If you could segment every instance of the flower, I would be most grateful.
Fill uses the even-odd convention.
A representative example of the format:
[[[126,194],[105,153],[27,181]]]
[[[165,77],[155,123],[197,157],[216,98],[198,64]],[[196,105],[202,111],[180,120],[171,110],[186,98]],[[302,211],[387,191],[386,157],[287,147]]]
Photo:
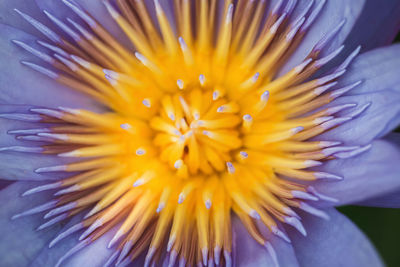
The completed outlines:
[[[39,39],[6,25],[1,26],[4,56],[1,74],[1,135],[2,178],[23,181],[12,184],[1,191],[0,198],[6,202],[2,232],[8,246],[1,246],[4,265],[23,266],[29,263],[39,266],[68,264],[74,266],[87,263],[91,266],[136,264],[142,266],[169,264],[241,266],[279,265],[284,266],[358,265],[381,266],[381,261],[364,235],[331,207],[349,202],[398,206],[392,199],[399,190],[397,134],[385,137],[399,122],[398,46],[385,47],[359,55],[361,47],[352,47],[353,40],[373,46],[386,44],[397,29],[383,18],[400,6],[389,1],[377,16],[389,34],[368,43],[369,33],[355,27],[347,42],[352,50],[344,50],[343,43],[351,28],[372,12],[368,3],[360,16],[364,2],[278,1],[267,6],[265,1],[173,1],[129,1],[103,2],[63,0],[58,2],[37,0],[44,14],[16,9],[16,13],[43,35]],[[13,253],[24,254],[26,258],[16,257]]]

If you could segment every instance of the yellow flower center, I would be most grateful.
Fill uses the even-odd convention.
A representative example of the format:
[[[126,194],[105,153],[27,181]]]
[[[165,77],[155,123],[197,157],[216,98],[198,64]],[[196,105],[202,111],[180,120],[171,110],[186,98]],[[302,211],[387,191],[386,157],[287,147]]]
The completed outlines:
[[[301,16],[290,20],[291,0],[286,7],[275,6],[265,17],[266,8],[265,1],[239,1],[236,10],[231,1],[175,1],[175,15],[168,19],[163,8],[155,1],[156,22],[152,20],[143,1],[132,3],[117,1],[121,14],[105,0],[106,8],[137,49],[134,53],[123,47],[96,21],[69,1],[64,2],[91,27],[91,33],[75,21],[69,21],[79,33],[68,31],[76,45],[48,30],[42,31],[57,42],[58,48],[45,45],[56,53],[50,61],[57,72],[27,62],[23,63],[66,85],[88,94],[108,108],[105,114],[62,107],[53,110],[36,108],[31,111],[40,115],[40,121],[51,125],[44,129],[19,131],[20,138],[48,142],[40,148],[42,153],[82,159],[70,164],[38,168],[36,173],[62,171],[74,173],[68,178],[29,190],[25,195],[56,188],[55,202],[49,203],[46,218],[63,215],[69,217],[89,208],[89,213],[75,229],[85,229],[79,240],[90,243],[119,223],[119,229],[109,244],[116,247],[116,262],[133,261],[147,248],[146,264],[159,259],[166,249],[174,263],[177,256],[192,267],[200,262],[231,263],[231,211],[240,218],[252,236],[271,252],[269,241],[258,231],[257,220],[273,233],[288,241],[278,222],[286,223],[306,233],[294,209],[299,208],[318,216],[327,217],[323,212],[312,207],[305,200],[328,199],[309,187],[307,182],[323,178],[341,178],[330,174],[308,170],[347,148],[336,148],[337,142],[314,141],[310,139],[351,118],[335,118],[336,113],[350,106],[323,107],[328,103],[356,85],[330,91],[351,60],[321,78],[308,79],[322,66],[337,54],[342,48],[323,58],[319,57],[321,48],[342,26],[327,34],[301,63],[280,77],[277,73],[316,17],[323,4],[308,5]],[[65,31],[68,26],[46,12],[50,19]],[[68,230],[53,241],[52,246],[73,230]]]
[[[225,169],[225,162],[229,162],[233,160],[233,153],[241,147],[242,143],[238,126],[241,122],[238,112],[239,108],[238,103],[230,102],[223,98],[215,99],[211,90],[196,87],[189,92],[172,95],[167,95],[163,97],[162,102],[163,107],[161,117],[156,117],[150,121],[151,127],[158,131],[154,139],[154,144],[160,148],[160,158],[172,167],[179,170],[178,175],[185,178],[189,175],[193,175],[198,174],[199,170],[202,174],[213,174],[213,170],[222,171]],[[164,119],[166,114],[169,119]]]

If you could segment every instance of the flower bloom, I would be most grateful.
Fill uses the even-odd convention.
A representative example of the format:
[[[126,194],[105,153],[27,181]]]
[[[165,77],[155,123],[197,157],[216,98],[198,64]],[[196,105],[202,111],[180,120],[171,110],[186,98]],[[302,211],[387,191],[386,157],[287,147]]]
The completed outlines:
[[[2,190],[0,197],[6,204],[2,231],[10,244],[1,247],[4,265],[24,266],[30,263],[34,266],[79,266],[86,263],[90,266],[197,266],[381,266],[381,260],[362,233],[331,207],[352,202],[396,207],[395,196],[400,189],[399,166],[400,152],[395,144],[400,139],[396,134],[379,141],[400,122],[399,76],[395,71],[400,65],[398,45],[360,54],[361,47],[352,44],[358,42],[374,47],[390,42],[397,28],[384,20],[387,14],[399,13],[400,5],[389,0],[382,8],[382,25],[387,27],[387,34],[372,42],[370,32],[356,29],[354,39],[349,34],[352,27],[369,15],[372,4],[363,5],[364,1],[339,2],[327,1],[219,1],[215,0],[137,1],[120,0],[103,2],[63,0],[58,2],[37,0],[42,14],[14,9],[21,19],[41,33],[41,37],[34,37],[9,26],[1,25],[1,44],[5,55],[0,76],[0,117],[2,125],[0,154],[1,178],[27,181],[14,183]],[[347,35],[350,49],[342,45]],[[25,258],[15,256],[23,251]],[[18,236],[21,226],[24,233]]]

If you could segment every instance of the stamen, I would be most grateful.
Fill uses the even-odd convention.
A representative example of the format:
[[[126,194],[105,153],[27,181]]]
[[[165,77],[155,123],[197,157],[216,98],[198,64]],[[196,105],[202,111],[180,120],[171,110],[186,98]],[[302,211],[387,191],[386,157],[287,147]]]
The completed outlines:
[[[58,242],[70,235],[84,228],[86,226],[82,223],[78,223],[69,228],[63,232],[57,235],[58,236],[49,243],[49,248],[51,248],[55,246]]]
[[[276,226],[271,226],[271,229],[272,233],[276,235],[284,240],[288,243],[291,243],[291,241],[287,235],[283,232]]]
[[[64,23],[58,19],[46,10],[43,10],[43,11],[48,18],[52,21],[65,32],[69,35],[77,42],[81,39],[80,36]]]
[[[31,147],[15,146],[12,146],[8,147],[4,147],[0,148],[0,152],[5,151],[10,151],[26,153],[41,153],[45,150],[41,147]]]
[[[229,173],[233,174],[234,172],[235,174],[235,169],[232,163],[231,162],[227,162],[226,165]]]
[[[142,103],[142,104],[148,108],[152,107],[151,106],[151,103],[149,99],[148,100],[147,98],[143,100]]]
[[[53,172],[66,171],[67,170],[67,166],[65,165],[59,165],[57,166],[45,167],[37,168],[35,171],[36,173],[40,173]]]
[[[265,245],[266,248],[268,252],[271,257],[274,264],[274,266],[279,266],[279,264],[276,252],[275,251],[270,242],[266,242]]]
[[[346,22],[346,19],[343,19],[335,28],[326,34],[324,36],[318,43],[314,46],[313,51],[320,51],[337,35],[342,28]]]
[[[137,154],[135,155],[141,156],[145,154],[146,152],[144,149],[140,148],[138,148],[135,153]]]
[[[15,215],[10,218],[13,220],[22,217],[39,213],[52,208],[58,203],[58,200],[53,200],[51,201],[46,203],[42,205],[32,208],[21,213]]]
[[[61,43],[62,41],[60,37],[61,36],[59,36],[47,27],[41,23],[34,19],[28,15],[17,9],[14,9],[15,13],[16,12],[21,16],[29,23],[33,26],[39,31],[47,37],[52,41],[56,43]]]
[[[57,73],[48,69],[33,63],[25,61],[21,61],[22,64],[31,68],[34,70],[39,72],[53,79],[56,79],[60,76]]]
[[[299,208],[311,214],[326,220],[329,220],[329,215],[323,211],[315,208],[311,206],[304,202],[300,202],[300,206]]]
[[[40,192],[49,190],[56,189],[62,186],[62,182],[57,182],[49,184],[48,184],[36,187],[29,190],[23,193],[22,196],[26,196]]]
[[[312,196],[312,195],[302,191],[293,190],[295,191],[291,191],[291,192],[293,196],[293,197],[306,200],[316,201],[319,199],[316,197]]]
[[[321,172],[315,172],[314,174],[315,178],[320,179],[326,179],[339,180],[343,180],[343,177],[335,175],[329,173]]]
[[[290,225],[297,229],[303,236],[307,236],[307,235],[306,231],[304,227],[298,219],[293,217],[285,217],[285,222]]]
[[[62,2],[72,10],[82,19],[89,25],[92,27],[94,27],[96,26],[96,22],[89,16],[83,11],[82,10],[79,6],[72,2],[68,0],[62,0]]]
[[[311,13],[308,17],[306,21],[302,27],[301,30],[303,32],[307,31],[312,24],[315,20],[322,9],[326,2],[326,0],[322,0],[318,2],[317,6],[313,9]]]
[[[183,90],[184,88],[184,82],[180,79],[177,80],[177,85],[180,90]]]
[[[29,114],[11,113],[2,113],[4,114],[0,114],[0,118],[8,119],[13,120],[23,121],[30,122],[39,122],[43,120],[44,119],[40,116],[35,114]]]
[[[202,73],[200,76],[199,74],[199,81],[202,87],[203,86],[204,86],[206,79],[205,81],[205,77]]]
[[[306,189],[310,192],[316,196],[320,199],[326,201],[336,203],[340,201],[336,199],[322,194],[316,191],[314,187],[312,186],[310,186]]]
[[[32,47],[25,43],[18,40],[10,40],[14,43],[27,51],[41,59],[46,62],[51,63],[49,64],[54,64],[55,60],[53,58],[46,54]]]

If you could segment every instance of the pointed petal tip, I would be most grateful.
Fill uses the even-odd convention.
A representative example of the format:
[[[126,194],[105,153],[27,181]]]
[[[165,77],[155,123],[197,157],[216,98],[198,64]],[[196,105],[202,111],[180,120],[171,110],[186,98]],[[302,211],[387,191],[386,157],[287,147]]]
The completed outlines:
[[[291,192],[293,197],[301,199],[314,201],[318,201],[318,198],[306,192],[294,190],[292,191]]]
[[[323,163],[319,161],[311,160],[306,160],[305,159],[304,164],[306,168],[315,167],[322,165]]]
[[[330,218],[328,214],[324,211],[316,208],[304,202],[300,202],[300,207],[298,207],[308,213],[323,219],[325,220],[329,220]]]
[[[340,181],[344,179],[342,176],[340,176],[324,172],[315,172],[314,175],[315,178],[318,179],[324,179],[335,180]]]
[[[357,148],[350,151],[339,152],[332,155],[335,156],[337,158],[344,159],[354,157],[363,153],[371,149],[372,148],[372,144],[369,144],[362,147],[357,147]]]
[[[286,223],[292,226],[297,230],[304,236],[307,236],[307,233],[303,225],[300,221],[300,220],[294,217],[285,217],[284,219]]]

